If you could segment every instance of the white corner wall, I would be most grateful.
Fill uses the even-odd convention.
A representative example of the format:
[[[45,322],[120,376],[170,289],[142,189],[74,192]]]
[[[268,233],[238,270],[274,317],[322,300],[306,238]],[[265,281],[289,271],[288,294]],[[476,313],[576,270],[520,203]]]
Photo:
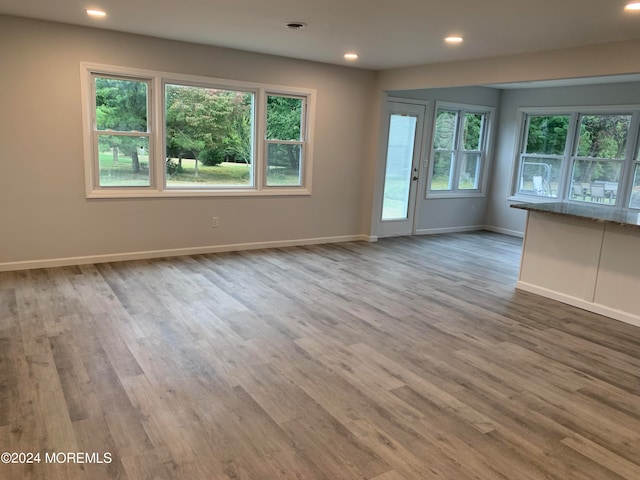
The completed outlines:
[[[126,258],[127,254],[145,252],[205,251],[238,246],[294,244],[367,237],[369,225],[371,186],[366,146],[371,124],[371,101],[374,96],[375,73],[368,71],[141,36],[5,16],[0,16],[0,91],[2,95],[2,114],[0,118],[0,141],[2,156],[0,175],[0,267],[23,266],[35,262],[84,257]],[[313,195],[300,197],[231,197],[93,200],[85,199],[80,87],[80,61],[316,89],[317,95],[313,183]],[[210,217],[220,216],[220,228],[210,229]]]

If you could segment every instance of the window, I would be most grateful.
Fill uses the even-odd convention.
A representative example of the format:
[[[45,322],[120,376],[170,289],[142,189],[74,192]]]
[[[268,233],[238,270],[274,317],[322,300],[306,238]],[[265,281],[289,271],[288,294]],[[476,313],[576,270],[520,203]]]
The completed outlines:
[[[515,191],[518,195],[599,204],[609,206],[640,208],[640,182],[637,156],[637,146],[634,157],[633,147],[636,143],[640,110],[632,107],[612,108],[613,112],[602,112],[586,108],[574,111],[546,113],[533,112],[524,114],[524,133],[520,149],[517,181]],[[630,188],[625,184],[625,176],[634,178],[628,181]]]
[[[570,115],[531,115],[526,117],[526,132],[520,157],[520,170],[518,182],[518,193],[550,197],[557,197],[558,191],[558,183],[561,176],[567,141],[567,135],[570,119]]]
[[[147,80],[128,79],[106,76],[94,76],[95,104],[95,119],[93,131],[93,141],[96,146],[96,152],[98,167],[97,184],[101,187],[124,186],[147,186],[151,184],[148,157],[153,142],[148,123],[148,100],[149,84]]]
[[[253,143],[254,105],[255,93],[250,91],[241,91],[166,83],[164,87],[165,108],[166,178],[166,187],[174,189],[192,187],[253,187],[254,181],[252,165],[254,164]]]
[[[302,181],[302,156],[304,144],[302,135],[304,131],[304,98],[299,97],[276,95],[267,95],[266,143],[267,159],[267,186],[300,186]]]
[[[457,107],[452,105],[438,104],[435,119],[429,188],[429,194],[435,195],[442,194],[460,196],[480,193],[483,187],[488,129],[490,113],[485,107]]]
[[[284,194],[310,194],[312,151],[312,117],[315,94],[311,90],[102,66],[83,65],[83,82],[87,197],[98,197]]]
[[[571,183],[573,191],[571,196],[573,200],[584,201],[595,203],[617,204],[619,184],[625,161],[627,138],[631,119],[631,115],[581,115],[580,120],[577,151],[572,158],[572,166]]]

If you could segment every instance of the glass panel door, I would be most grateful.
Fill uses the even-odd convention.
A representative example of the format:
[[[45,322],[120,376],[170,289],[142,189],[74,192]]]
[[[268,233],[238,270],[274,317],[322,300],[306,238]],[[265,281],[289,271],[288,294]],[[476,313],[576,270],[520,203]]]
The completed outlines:
[[[391,101],[387,103],[386,127],[386,143],[384,171],[380,214],[377,231],[378,236],[410,235],[414,233],[414,216],[416,205],[417,188],[420,171],[420,163],[425,111],[425,105]]]
[[[408,219],[409,202],[412,177],[413,154],[418,116],[392,113],[390,117],[388,145],[387,149],[385,178],[383,200],[382,221]]]

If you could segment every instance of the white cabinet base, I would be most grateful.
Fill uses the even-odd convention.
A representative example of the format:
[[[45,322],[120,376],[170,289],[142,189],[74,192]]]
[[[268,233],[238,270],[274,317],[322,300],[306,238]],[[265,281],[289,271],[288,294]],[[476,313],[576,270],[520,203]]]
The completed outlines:
[[[543,296],[640,327],[640,229],[585,219],[529,211],[517,288]]]

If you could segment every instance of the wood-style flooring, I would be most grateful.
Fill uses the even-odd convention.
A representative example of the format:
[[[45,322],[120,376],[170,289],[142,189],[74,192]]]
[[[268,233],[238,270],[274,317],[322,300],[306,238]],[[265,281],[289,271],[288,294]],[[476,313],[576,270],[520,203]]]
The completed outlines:
[[[41,464],[0,464],[0,479],[259,480],[283,479],[450,480],[640,480],[640,329],[515,289],[522,240],[486,232],[380,240],[376,243],[350,243],[0,273],[0,452],[40,452]],[[110,453],[112,463],[44,463],[44,455],[63,452]]]

